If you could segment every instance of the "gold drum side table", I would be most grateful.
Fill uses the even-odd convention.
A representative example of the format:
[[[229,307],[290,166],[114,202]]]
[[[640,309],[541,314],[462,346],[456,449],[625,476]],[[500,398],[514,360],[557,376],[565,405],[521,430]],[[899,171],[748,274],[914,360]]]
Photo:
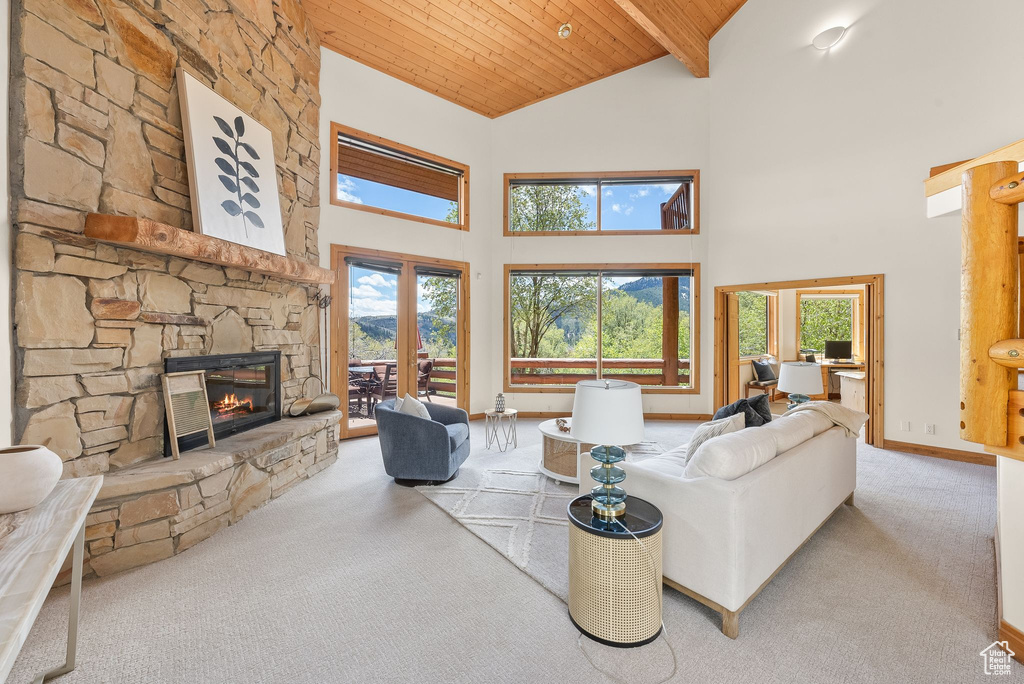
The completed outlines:
[[[647,644],[657,638],[662,628],[662,515],[659,509],[645,500],[634,497],[627,498],[625,513],[616,520],[606,522],[592,515],[590,494],[575,499],[568,505],[569,529],[569,612],[571,621],[583,634],[603,644],[618,647],[632,647]],[[620,522],[634,534],[623,530]]]

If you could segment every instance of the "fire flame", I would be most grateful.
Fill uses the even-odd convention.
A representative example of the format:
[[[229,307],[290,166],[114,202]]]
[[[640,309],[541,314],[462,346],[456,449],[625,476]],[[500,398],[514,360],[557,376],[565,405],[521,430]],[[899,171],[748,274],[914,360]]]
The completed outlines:
[[[254,410],[253,405],[253,401],[251,397],[239,399],[236,394],[232,393],[227,395],[221,400],[213,402],[213,406],[219,413],[229,413],[244,410],[251,412]]]

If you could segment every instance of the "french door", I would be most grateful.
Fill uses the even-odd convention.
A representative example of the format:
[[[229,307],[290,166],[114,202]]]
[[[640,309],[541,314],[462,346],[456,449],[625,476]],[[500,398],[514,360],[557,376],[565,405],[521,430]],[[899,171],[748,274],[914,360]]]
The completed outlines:
[[[374,410],[378,403],[408,394],[426,402],[468,408],[468,264],[413,255],[332,245],[332,267],[338,276],[333,287],[331,336],[332,386],[343,402],[342,438],[376,434]]]

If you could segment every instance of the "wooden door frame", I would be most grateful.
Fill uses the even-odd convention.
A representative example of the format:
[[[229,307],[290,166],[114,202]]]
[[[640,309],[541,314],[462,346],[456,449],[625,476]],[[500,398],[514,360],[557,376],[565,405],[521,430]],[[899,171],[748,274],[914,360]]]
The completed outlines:
[[[727,294],[751,290],[791,290],[841,286],[863,285],[864,289],[862,314],[865,319],[864,339],[867,347],[863,354],[867,376],[866,388],[867,392],[866,407],[869,418],[868,429],[865,435],[865,443],[881,447],[884,442],[884,274],[755,283],[739,285],[716,286],[714,292],[714,407],[722,406],[727,395],[728,355],[726,334]]]
[[[407,327],[398,338],[397,363],[405,369],[398,374],[397,394],[417,396],[417,350],[412,342],[415,338],[417,320],[416,301],[417,284],[415,266],[439,266],[461,272],[456,325],[456,382],[457,406],[469,412],[470,328],[470,292],[469,263],[402,253],[330,244],[331,268],[337,276],[331,288],[332,300],[330,311],[331,339],[338,340],[329,351],[331,355],[331,382],[342,402],[341,439],[377,434],[376,425],[354,428],[348,426],[347,372],[343,373],[348,367],[349,274],[344,259],[351,256],[400,262],[402,266],[397,293],[397,322],[401,323],[403,314],[409,311],[413,313],[405,318]]]

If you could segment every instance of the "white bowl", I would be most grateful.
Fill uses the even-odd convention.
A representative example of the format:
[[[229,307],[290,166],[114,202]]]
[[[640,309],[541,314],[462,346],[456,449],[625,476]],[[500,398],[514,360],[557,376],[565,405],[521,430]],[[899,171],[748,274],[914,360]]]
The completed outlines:
[[[0,514],[12,513],[34,507],[43,501],[52,491],[62,474],[62,461],[59,456],[44,446],[34,445],[17,445],[0,449]]]

